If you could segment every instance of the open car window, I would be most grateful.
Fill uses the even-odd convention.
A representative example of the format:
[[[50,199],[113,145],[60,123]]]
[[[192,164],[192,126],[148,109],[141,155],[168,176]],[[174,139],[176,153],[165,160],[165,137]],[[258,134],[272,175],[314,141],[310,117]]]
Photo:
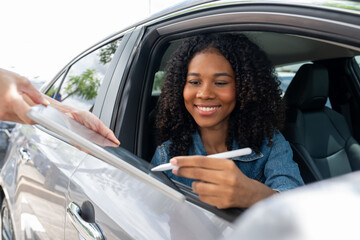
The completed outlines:
[[[281,84],[280,85],[283,95],[299,68],[305,64],[311,64],[315,61],[320,61],[323,57],[326,59],[335,59],[352,57],[352,55],[357,55],[356,51],[343,45],[329,42],[314,38],[309,38],[305,36],[271,32],[247,31],[238,31],[238,33],[245,34],[267,52],[270,59],[274,64],[275,72]],[[172,54],[176,49],[184,38],[169,38],[169,41],[164,40],[160,42],[164,45],[155,47],[160,53],[154,51],[154,58],[148,75],[150,84],[144,88],[146,97],[144,97],[146,110],[142,111],[148,114],[143,116],[144,120],[142,129],[146,129],[140,139],[143,143],[138,145],[145,147],[139,150],[139,155],[143,158],[150,162],[154,153],[156,146],[156,138],[154,129],[155,107],[159,96],[166,72],[166,64]],[[201,202],[190,188],[178,182],[174,181],[175,185],[186,195],[189,200],[205,208],[215,211],[211,206],[207,206]],[[297,56],[295,51],[289,53],[288,57],[282,52],[276,53],[281,48],[270,48],[280,42],[287,46],[295,47],[295,43],[299,45]],[[325,106],[331,108],[329,98]],[[317,51],[316,55],[310,51]],[[359,63],[359,56],[357,60]]]
[[[355,60],[359,66],[360,68],[360,56],[356,56],[355,59]]]
[[[275,71],[279,81],[280,81],[280,86],[279,86],[282,92],[282,95],[283,97],[286,91],[286,90],[296,74],[300,67],[305,64],[312,64],[312,62],[300,62],[302,63],[288,64],[284,65],[275,67]],[[331,104],[329,98],[328,98],[325,106],[331,108]]]

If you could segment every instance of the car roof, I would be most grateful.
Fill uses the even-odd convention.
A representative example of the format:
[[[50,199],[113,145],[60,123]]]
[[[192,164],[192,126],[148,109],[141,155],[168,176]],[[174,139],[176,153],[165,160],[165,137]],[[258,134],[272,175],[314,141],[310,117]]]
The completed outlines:
[[[360,3],[357,1],[351,1],[345,0],[343,1],[335,0],[272,0],[217,0],[213,1],[205,0],[186,0],[154,14],[149,17],[136,25],[142,24],[151,23],[178,16],[182,14],[194,12],[213,8],[236,5],[248,5],[246,4],[264,5],[279,4],[291,6],[310,6],[314,8],[330,9],[338,11],[351,13],[360,15]]]
[[[269,32],[262,32],[258,33],[254,32],[244,33],[264,51],[265,51],[269,58],[275,66],[280,66],[285,64],[312,61],[318,61],[322,60],[357,56],[360,55],[360,49],[352,49],[343,45],[339,45],[326,41],[321,41],[317,39],[288,34],[281,34]]]
[[[161,11],[114,34],[105,38],[104,40],[113,38],[121,33],[139,26],[148,26],[170,20],[193,13],[209,10],[217,9],[222,7],[243,6],[274,6],[297,7],[326,10],[334,13],[333,16],[340,16],[336,13],[343,13],[342,16],[355,15],[355,24],[358,25],[356,16],[360,17],[360,3],[355,1],[321,0],[238,0],[234,1],[226,0],[211,1],[207,0],[186,0]],[[295,63],[307,61],[315,61],[319,60],[343,57],[351,57],[360,55],[360,50],[357,48],[348,48],[347,46],[335,45],[333,43],[325,41],[319,41],[313,38],[288,34],[277,34],[273,32],[267,32],[249,32],[245,34],[265,51],[274,65],[279,67],[283,64]]]
[[[137,26],[142,25],[148,25],[156,23],[162,21],[177,17],[181,15],[214,8],[228,6],[253,4],[258,5],[264,5],[279,4],[291,6],[310,6],[316,8],[328,9],[360,15],[360,3],[356,1],[348,0],[290,0],[237,0],[185,0],[167,8],[155,13],[147,18],[146,18],[123,29],[119,32],[122,32]]]
[[[289,34],[281,34],[273,32],[242,32],[246,35],[266,52],[272,62],[276,66],[280,66],[284,64],[323,60],[344,57],[351,57],[360,55],[360,50],[357,48],[350,48],[347,46],[334,44],[329,41],[320,41],[314,38]],[[277,5],[290,6],[309,7],[317,9],[330,10],[334,12],[350,13],[360,16],[360,3],[353,1],[339,1],[317,0],[294,0],[290,1],[254,0],[251,1],[247,0],[227,1],[185,1],[180,4],[170,8],[149,18],[143,25],[151,24],[183,15],[202,10],[228,6],[264,5]]]

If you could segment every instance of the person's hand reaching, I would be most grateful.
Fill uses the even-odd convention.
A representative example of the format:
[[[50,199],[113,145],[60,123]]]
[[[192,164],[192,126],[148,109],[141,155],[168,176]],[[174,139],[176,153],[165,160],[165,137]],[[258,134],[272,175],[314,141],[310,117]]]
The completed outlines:
[[[30,118],[28,118],[26,114],[30,109],[30,105],[24,100],[23,96],[27,96],[33,103],[37,104],[41,104],[48,105],[49,103],[41,93],[31,84],[29,80],[15,73],[1,69],[0,70],[0,120],[5,121],[9,121],[23,123],[33,123]]]
[[[108,128],[93,114],[87,111],[79,110],[69,106],[64,105],[49,97],[42,94],[33,86],[29,80],[15,73],[6,70],[0,69],[0,121],[9,121],[30,124],[35,124],[26,114],[30,111],[30,107],[37,104],[49,105],[50,104],[60,111],[67,114],[75,120],[112,141],[119,146],[120,142],[116,138],[113,132]]]

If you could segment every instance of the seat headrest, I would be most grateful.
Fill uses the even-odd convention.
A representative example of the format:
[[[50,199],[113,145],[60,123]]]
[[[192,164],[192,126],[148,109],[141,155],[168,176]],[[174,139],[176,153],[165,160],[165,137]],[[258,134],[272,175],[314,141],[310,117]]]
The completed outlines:
[[[321,110],[325,106],[328,96],[329,83],[328,72],[324,66],[316,64],[303,64],[300,68],[289,85],[285,93],[285,98],[289,106],[294,106],[298,107],[302,110]]]

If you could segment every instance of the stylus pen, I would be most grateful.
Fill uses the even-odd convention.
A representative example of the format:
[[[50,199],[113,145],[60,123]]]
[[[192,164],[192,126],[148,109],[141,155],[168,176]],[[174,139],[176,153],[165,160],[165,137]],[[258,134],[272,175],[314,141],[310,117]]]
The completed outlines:
[[[231,151],[209,155],[206,157],[219,158],[232,158],[240,156],[248,155],[250,154],[252,150],[249,148],[244,148],[240,149]],[[151,169],[151,171],[163,171],[170,170],[178,168],[178,166],[175,166],[170,163],[164,163],[166,164],[162,164]]]

